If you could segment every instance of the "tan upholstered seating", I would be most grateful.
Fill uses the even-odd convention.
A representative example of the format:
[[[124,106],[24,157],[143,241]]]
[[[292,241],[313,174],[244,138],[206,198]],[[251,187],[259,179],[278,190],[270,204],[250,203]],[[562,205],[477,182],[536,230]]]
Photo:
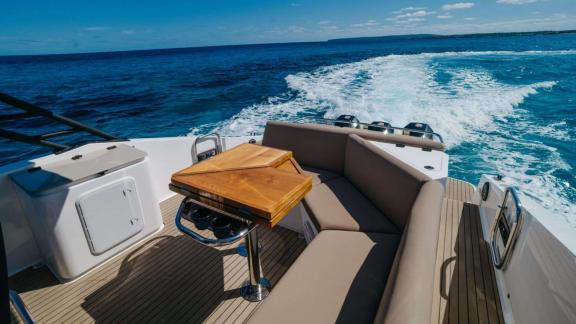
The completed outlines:
[[[345,178],[341,177],[315,186],[307,195],[305,199],[305,207],[312,220],[319,230],[335,230],[360,231],[386,233],[400,233],[400,230],[387,218],[359,191]]]
[[[413,207],[399,247],[394,262],[374,323],[430,323],[431,319],[434,277],[435,269],[435,260],[439,231],[440,217],[444,188],[442,184],[436,181],[430,181],[423,185]]]
[[[390,233],[399,233],[404,226],[410,210],[422,184],[430,178],[387,153],[380,150],[372,144],[353,134],[348,137],[345,150],[344,177],[328,180],[314,186],[312,190],[305,198],[304,203],[309,215],[319,230],[345,230]]]
[[[439,182],[435,181],[393,156],[382,151],[366,140],[367,136],[334,127],[270,122],[267,127],[262,144],[293,151],[297,160],[316,176],[315,185],[304,201],[307,212],[320,232],[274,288],[271,294],[259,307],[248,322],[255,323],[429,323],[431,316],[435,262],[440,217],[444,186]]]
[[[366,233],[345,231],[322,231],[303,252],[250,320],[250,323],[334,323],[338,322],[361,323],[371,322],[377,312],[379,304],[400,238],[398,235]]]
[[[338,173],[337,173],[326,170],[316,168],[303,165],[301,165],[302,169],[304,170],[305,174],[312,176],[313,180],[313,185],[317,185],[343,176]]]

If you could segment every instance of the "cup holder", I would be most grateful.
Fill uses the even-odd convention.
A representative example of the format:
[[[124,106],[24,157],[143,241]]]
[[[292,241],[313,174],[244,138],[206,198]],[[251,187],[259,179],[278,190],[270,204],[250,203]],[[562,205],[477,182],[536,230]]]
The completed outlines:
[[[188,202],[186,202],[183,207],[182,212],[182,217],[195,225],[196,229],[201,231],[206,230],[211,230],[217,239],[225,239],[235,235],[246,229],[247,224],[239,220],[214,212],[207,208],[201,207]]]
[[[199,208],[195,210],[194,210],[190,216],[190,217],[192,221],[195,225],[198,230],[205,230],[209,228],[210,226],[211,212],[209,209],[205,208]]]
[[[211,221],[211,227],[214,234],[217,238],[225,238],[231,236],[232,232],[232,222],[230,218],[218,215],[214,217]]]

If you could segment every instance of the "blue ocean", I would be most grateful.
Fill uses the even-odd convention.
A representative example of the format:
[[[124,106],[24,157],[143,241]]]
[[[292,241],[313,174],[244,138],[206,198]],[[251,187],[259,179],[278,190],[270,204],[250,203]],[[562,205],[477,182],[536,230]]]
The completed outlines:
[[[0,91],[21,98],[124,138],[179,136],[217,132],[237,135],[261,132],[268,119],[299,120],[311,118],[334,118],[343,113],[356,115],[363,123],[381,119],[400,127],[411,121],[425,122],[444,137],[451,159],[451,176],[476,183],[483,172],[503,174],[507,181],[576,228],[576,33],[561,34],[505,35],[407,39],[390,39],[195,48],[90,54],[0,57]],[[47,153],[46,149],[0,140],[0,164],[5,164]],[[32,119],[18,124],[1,123],[0,127],[35,134],[55,128],[44,121]]]

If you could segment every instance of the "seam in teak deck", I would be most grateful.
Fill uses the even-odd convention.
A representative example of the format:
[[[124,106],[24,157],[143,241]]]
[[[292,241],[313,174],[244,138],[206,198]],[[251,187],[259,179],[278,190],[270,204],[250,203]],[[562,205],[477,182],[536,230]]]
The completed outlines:
[[[240,297],[239,289],[248,276],[246,259],[235,253],[236,245],[217,248],[206,247],[181,234],[174,226],[174,215],[183,196],[175,196],[160,204],[165,225],[161,232],[76,281],[61,285],[45,267],[26,271],[10,279],[11,288],[17,290],[38,323],[145,322],[154,323],[162,322],[173,323],[177,322],[196,323],[202,322],[215,323],[242,323],[256,307],[258,303],[250,303]],[[305,247],[305,241],[294,232],[277,226],[273,231],[265,229],[259,231],[263,245],[262,266],[265,275],[274,285]],[[211,235],[205,230],[204,235]]]
[[[489,247],[482,234],[478,205],[470,203],[475,189],[472,185],[463,181],[448,178],[443,204],[437,255],[432,316],[432,323],[448,323],[452,324],[473,323],[504,323]]]

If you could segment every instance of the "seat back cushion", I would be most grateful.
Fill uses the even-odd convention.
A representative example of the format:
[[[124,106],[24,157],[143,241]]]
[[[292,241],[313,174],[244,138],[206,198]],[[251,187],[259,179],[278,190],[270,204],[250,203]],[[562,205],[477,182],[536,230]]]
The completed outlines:
[[[299,124],[277,121],[269,121],[266,126],[262,142],[262,145],[292,151],[296,160],[301,164],[315,168],[322,169],[342,174],[343,170],[345,152],[347,137],[347,133],[336,127],[326,127],[321,125],[307,124]]]
[[[346,152],[344,174],[347,179],[360,191],[387,217],[400,229],[404,228],[411,209],[423,183],[431,179],[428,176],[358,136],[353,134],[348,137]]]
[[[429,181],[423,185],[410,214],[410,218],[402,237],[375,319],[373,323],[430,323],[431,317],[437,249],[444,188],[442,184],[437,181]]]

